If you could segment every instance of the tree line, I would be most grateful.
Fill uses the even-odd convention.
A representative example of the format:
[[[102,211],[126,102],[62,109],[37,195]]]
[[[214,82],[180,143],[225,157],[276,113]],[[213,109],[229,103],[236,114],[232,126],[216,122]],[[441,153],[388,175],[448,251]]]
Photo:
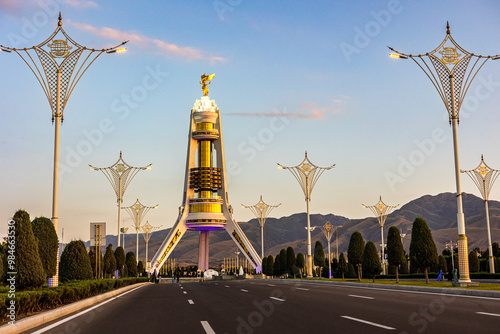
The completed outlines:
[[[0,274],[3,283],[7,285],[7,279],[11,277],[7,272],[15,272],[16,289],[22,290],[41,287],[48,279],[56,274],[57,265],[58,239],[53,223],[47,217],[39,217],[31,221],[30,216],[25,210],[18,210],[13,217],[12,240],[14,240],[11,248],[5,241],[0,248]],[[107,246],[104,256],[100,250],[93,246],[88,253],[83,240],[73,240],[65,247],[62,253],[59,265],[59,278],[61,282],[72,280],[88,280],[104,277],[109,278],[114,276],[115,270],[118,270],[119,277],[136,277],[138,273],[144,273],[144,267],[141,261],[137,262],[133,252],[129,252],[125,255],[123,248],[118,246],[113,252],[111,244]],[[96,258],[99,257],[102,267],[96,265]]]

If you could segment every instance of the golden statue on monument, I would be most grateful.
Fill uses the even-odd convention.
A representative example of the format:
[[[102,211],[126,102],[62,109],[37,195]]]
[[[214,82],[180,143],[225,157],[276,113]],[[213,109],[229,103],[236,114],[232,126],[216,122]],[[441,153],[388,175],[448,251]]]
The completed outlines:
[[[209,90],[208,91],[208,86],[211,82],[211,81],[214,77],[215,76],[213,72],[212,74],[208,75],[204,74],[201,76],[201,81],[199,82],[202,86],[202,88],[204,96],[208,96]]]

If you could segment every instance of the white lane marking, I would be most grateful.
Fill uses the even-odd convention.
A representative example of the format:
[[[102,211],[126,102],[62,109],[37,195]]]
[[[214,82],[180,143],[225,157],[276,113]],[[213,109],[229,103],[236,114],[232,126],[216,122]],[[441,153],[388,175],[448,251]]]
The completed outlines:
[[[276,285],[270,284],[268,284],[266,285],[274,287]]]
[[[183,294],[187,294],[187,292],[185,291],[183,291]]]
[[[243,292],[248,292],[248,290],[243,289],[239,289]]]
[[[53,324],[43,328],[37,331],[32,333],[33,334],[38,334],[43,333],[66,322],[86,313],[107,303],[112,301],[117,298],[143,287],[144,285],[138,287],[123,293],[119,295],[109,299],[97,305],[87,309],[72,316],[66,318]]]
[[[283,302],[285,301],[285,299],[281,299],[276,297],[269,297],[272,299]]]
[[[211,327],[207,321],[201,321],[201,323],[204,329],[207,334],[215,334],[215,332]]]
[[[189,304],[194,304],[193,300],[189,299],[188,300]]]
[[[497,297],[485,297],[479,296],[463,295],[447,293],[428,292],[420,291],[402,290],[382,288],[368,287],[359,286],[343,285],[335,285],[319,284],[309,283],[305,282],[305,284],[310,284],[315,287],[319,287],[323,288],[326,286],[330,287],[343,288],[350,288],[365,289],[372,290],[385,291],[399,293],[427,294],[432,295],[448,296],[457,297],[470,298],[479,299],[494,300],[498,301],[500,299]],[[291,283],[283,283],[286,284],[294,284],[290,282]],[[439,289],[438,287],[434,289]]]
[[[489,313],[485,312],[475,312],[478,314],[493,316],[495,316],[500,317],[500,314]]]
[[[218,283],[215,283],[215,285],[218,285]]]
[[[352,294],[348,295],[348,296],[358,298],[369,299],[373,299],[375,298],[366,296],[354,295],[350,295]]]
[[[229,288],[231,286],[225,285],[226,288]]]
[[[308,291],[310,290],[306,288],[302,288],[298,287],[295,289],[300,290]]]
[[[368,321],[352,317],[348,316],[340,316],[343,318],[359,322],[377,327],[389,330],[395,330],[395,328],[383,325]]]

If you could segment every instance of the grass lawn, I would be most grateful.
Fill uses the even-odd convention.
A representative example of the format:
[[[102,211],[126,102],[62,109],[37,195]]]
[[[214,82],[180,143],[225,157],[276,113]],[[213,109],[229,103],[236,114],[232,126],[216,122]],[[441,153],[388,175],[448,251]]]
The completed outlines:
[[[451,282],[447,281],[440,282],[433,280],[429,280],[429,285],[424,281],[418,281],[402,280],[398,283],[394,280],[379,280],[375,279],[375,284],[413,286],[431,287],[440,288],[468,289],[473,290],[479,290],[500,291],[500,284],[481,284],[477,287],[468,287],[464,288],[458,287],[453,287]],[[362,279],[360,282],[356,279],[344,279],[346,280],[338,279],[324,279],[324,278],[320,280],[323,281],[346,282],[354,283],[366,283],[371,284],[374,282],[370,279]]]

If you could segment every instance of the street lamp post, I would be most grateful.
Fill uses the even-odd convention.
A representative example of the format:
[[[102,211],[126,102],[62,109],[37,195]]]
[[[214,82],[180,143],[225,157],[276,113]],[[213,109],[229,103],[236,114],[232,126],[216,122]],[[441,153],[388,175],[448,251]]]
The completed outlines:
[[[394,53],[390,57],[406,59],[411,58],[426,74],[431,81],[438,92],[448,112],[450,122],[452,126],[453,137],[456,187],[457,207],[457,218],[459,261],[459,278],[458,285],[463,286],[478,284],[471,284],[469,272],[467,239],[465,229],[465,221],[463,211],[462,196],[460,180],[459,154],[458,147],[458,136],[457,131],[459,120],[459,113],[467,92],[473,80],[478,72],[489,59],[495,60],[500,59],[500,55],[490,56],[483,56],[470,53],[457,44],[450,34],[449,23],[447,27],[446,37],[437,48],[430,52],[417,55],[405,54],[389,47]],[[432,64],[434,71],[425,60],[426,56]],[[473,66],[469,68],[472,59]]]
[[[134,167],[128,164],[123,160],[122,156],[122,152],[120,150],[120,156],[118,160],[112,165],[108,167],[100,168],[89,165],[91,170],[100,171],[104,174],[110,183],[114,190],[117,198],[118,212],[118,246],[120,246],[121,220],[121,205],[123,202],[123,196],[126,190],[130,183],[137,173],[141,170],[146,170],[151,169],[151,164],[143,167]]]
[[[122,227],[121,226],[120,231],[122,234],[122,246],[124,250],[125,253],[125,240],[124,240],[126,232],[127,232],[129,228],[127,227]]]
[[[56,29],[49,38],[37,45],[29,48],[12,48],[0,45],[0,50],[9,53],[13,52],[17,53],[28,66],[41,86],[52,110],[52,123],[55,123],[53,181],[52,222],[58,234],[58,190],[59,156],[60,127],[63,121],[63,113],[70,97],[75,87],[83,75],[93,62],[103,53],[125,52],[126,48],[120,48],[125,42],[112,48],[100,49],[88,48],[79,44],[69,37],[62,26],[62,18],[59,12],[58,24]],[[57,263],[55,276],[49,279],[47,284],[51,287],[58,287],[58,276],[59,272]],[[85,61],[78,62],[83,54]],[[59,251],[56,258],[59,264]],[[73,76],[77,67],[76,74]]]
[[[454,249],[457,245],[457,243],[453,243],[452,239],[451,241],[450,239],[450,243],[446,243],[444,247],[451,250],[451,258],[452,266],[452,270],[454,270],[454,258],[453,260]]]
[[[154,231],[160,228],[162,225],[155,227],[149,224],[148,220],[144,226],[142,226],[143,236],[145,240],[146,246],[146,270],[149,274],[149,269],[150,269],[149,265],[148,256],[148,244],[151,236],[153,232]]]
[[[493,253],[490,227],[488,202],[491,189],[495,181],[500,174],[500,171],[490,168],[484,161],[483,156],[481,156],[481,162],[475,169],[471,170],[461,170],[461,172],[465,173],[470,176],[478,188],[481,193],[483,199],[485,203],[486,220],[487,228],[488,246],[489,254],[489,263],[490,273],[495,273],[495,270]]]
[[[308,232],[307,238],[307,273],[310,278],[312,275],[312,259],[311,242],[310,211],[309,213],[310,197],[314,186],[319,178],[325,170],[329,170],[334,168],[335,164],[328,167],[320,167],[315,165],[308,159],[306,150],[304,160],[299,165],[292,167],[281,166],[278,162],[278,168],[282,169],[286,169],[290,171],[296,179],[301,187],[304,193],[307,206],[307,226],[306,228]]]
[[[329,272],[329,276],[330,280],[332,278],[331,271],[331,259],[330,242],[333,235],[333,230],[337,231],[338,227],[339,226],[334,226],[329,223],[329,221],[326,221],[328,222],[324,225],[320,227],[321,230],[325,236],[328,242],[328,256]],[[337,241],[337,247],[338,247],[338,239]],[[337,248],[337,252],[338,252],[338,248]]]
[[[136,230],[136,259],[138,259],[138,254],[139,232],[141,225],[142,221],[145,216],[149,211],[150,210],[158,207],[158,205],[151,207],[145,206],[140,203],[139,199],[137,199],[135,203],[132,205],[128,207],[121,207],[126,210],[132,218],[134,222],[134,227]]]
[[[267,218],[273,209],[280,206],[282,204],[281,203],[277,205],[269,205],[265,203],[262,199],[262,194],[258,203],[252,206],[246,206],[242,204],[242,207],[250,209],[254,214],[258,220],[259,224],[261,228],[261,257],[264,258],[264,241],[263,230],[265,222]]]
[[[237,255],[236,258],[236,268],[235,273],[238,273],[239,267],[239,257],[240,251],[236,251],[235,254]]]
[[[384,235],[383,228],[387,217],[393,210],[399,206],[399,204],[394,206],[389,206],[385,204],[382,200],[380,195],[379,202],[372,206],[367,206],[363,204],[363,208],[370,208],[375,215],[379,223],[381,230],[381,246],[382,262],[383,274],[386,275],[385,257],[384,246],[385,246],[384,241]]]

